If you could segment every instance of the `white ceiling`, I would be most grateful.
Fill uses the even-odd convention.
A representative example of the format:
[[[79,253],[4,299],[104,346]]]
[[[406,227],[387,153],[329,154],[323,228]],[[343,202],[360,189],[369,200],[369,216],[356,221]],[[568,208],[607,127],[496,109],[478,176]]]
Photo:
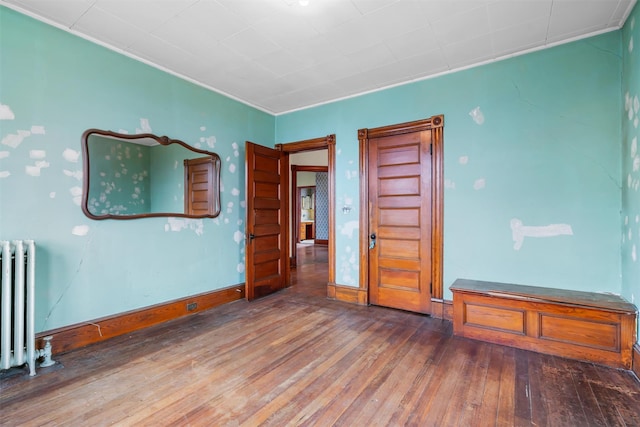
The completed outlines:
[[[297,0],[0,0],[0,4],[30,15],[271,113],[278,114],[491,61],[621,27],[637,0],[309,0],[309,6],[301,6]]]

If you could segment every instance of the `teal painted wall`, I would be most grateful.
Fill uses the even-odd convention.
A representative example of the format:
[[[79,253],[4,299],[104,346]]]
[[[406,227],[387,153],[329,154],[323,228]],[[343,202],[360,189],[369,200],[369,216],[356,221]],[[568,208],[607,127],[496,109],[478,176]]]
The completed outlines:
[[[0,239],[34,238],[38,243],[37,332],[244,282],[244,140],[265,144],[337,134],[336,275],[338,285],[358,286],[359,193],[357,129],[415,120],[438,114],[445,114],[445,245],[444,274],[445,298],[452,298],[448,288],[457,277],[616,293],[638,299],[638,269],[629,240],[620,242],[620,211],[624,210],[622,232],[638,241],[638,192],[626,184],[629,171],[636,180],[630,146],[637,129],[626,117],[624,93],[639,94],[637,60],[628,50],[629,37],[638,33],[630,20],[622,30],[468,70],[275,117],[189,83],[0,6]],[[217,152],[222,160],[222,214],[218,219],[190,220],[160,218],[129,221],[91,221],[82,214],[79,205],[82,183],[81,132],[93,127],[133,133],[150,131],[182,140],[194,146]],[[344,204],[354,207],[348,215],[341,212]],[[521,236],[546,232],[550,237]]]
[[[640,8],[636,5],[622,30],[623,67],[622,102],[624,109],[622,113],[622,211],[621,218],[622,238],[622,295],[637,306],[640,304],[640,262],[638,258],[640,250],[640,154],[637,140],[640,136],[640,30]],[[640,318],[637,329],[640,330]]]
[[[0,239],[33,238],[38,244],[36,315],[36,331],[42,331],[244,282],[244,140],[270,145],[274,144],[275,117],[269,115],[0,6],[0,211]],[[179,139],[194,146],[217,152],[222,160],[222,214],[216,219],[191,220],[158,218],[128,221],[92,221],[84,216],[79,206],[82,183],[81,135],[88,127],[133,133],[147,131]]]
[[[337,196],[336,281],[342,285],[358,286],[358,216],[359,191],[357,130],[410,121],[441,114],[445,116],[444,141],[444,276],[445,298],[452,298],[448,288],[456,278],[465,278],[584,290],[620,293],[620,183],[621,48],[619,31],[471,69],[362,96],[283,115],[277,117],[276,141],[293,141],[335,133],[337,154]],[[529,237],[517,242],[518,230],[525,234],[552,233],[553,237]],[[341,210],[345,203],[357,208],[345,215]],[[525,227],[513,230],[511,224],[518,221]]]

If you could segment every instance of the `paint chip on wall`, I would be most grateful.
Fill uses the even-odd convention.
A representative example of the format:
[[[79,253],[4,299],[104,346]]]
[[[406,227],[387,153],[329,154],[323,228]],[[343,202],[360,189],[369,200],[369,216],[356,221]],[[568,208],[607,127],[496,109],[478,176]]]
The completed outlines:
[[[479,125],[483,124],[485,120],[483,113],[480,108],[479,106],[475,108],[469,113],[475,123]]]
[[[6,177],[10,176],[10,172],[8,171],[0,171],[0,178],[8,178]]]
[[[171,231],[178,232],[184,229],[189,229],[194,231],[198,235],[202,235],[204,231],[204,225],[202,219],[181,218],[169,217],[165,226],[165,231]]]
[[[62,155],[64,159],[68,161],[73,163],[77,163],[79,160],[80,156],[80,152],[72,149],[68,148],[64,150]]]
[[[233,238],[236,243],[239,244],[244,240],[244,233],[241,231],[237,230],[234,234]]]
[[[527,226],[523,225],[522,221],[516,218],[513,218],[510,223],[512,231],[512,238],[514,242],[514,250],[520,250],[523,244],[525,237],[552,237],[562,235],[574,235],[571,226],[567,224],[552,224],[544,226]]]
[[[9,134],[4,137],[1,142],[3,144],[13,148],[17,148],[23,141],[23,140],[31,135],[31,131],[22,130],[18,130],[16,134]]]
[[[444,184],[445,188],[448,189],[455,189],[456,187],[455,182],[449,179],[445,179]]]
[[[80,236],[84,236],[88,234],[89,230],[89,226],[85,225],[77,225],[79,226],[74,226],[71,232],[73,235]]]
[[[341,230],[341,234],[344,235],[348,236],[349,240],[353,238],[354,231],[358,230],[359,228],[359,221],[347,221],[343,226]]]
[[[29,153],[29,157],[32,159],[42,159],[46,157],[46,151],[42,150],[30,150]]]
[[[140,120],[140,124],[141,128],[140,129],[136,129],[136,133],[138,134],[143,133],[152,133],[152,130],[149,123],[149,120],[145,118],[141,118]]]
[[[480,179],[475,180],[473,187],[475,190],[479,190],[485,188],[485,180],[484,178],[480,178]]]
[[[9,157],[10,153],[7,151],[0,151],[0,159],[6,158]]]
[[[29,165],[25,166],[25,171],[28,175],[33,176],[40,176],[41,174],[41,169],[50,167],[50,163],[45,161],[38,161],[33,165]]]
[[[45,130],[44,126],[33,125],[30,130],[32,134],[39,134],[43,135],[45,134]]]
[[[9,106],[8,105],[0,104],[0,120],[14,120],[15,116],[13,112]]]
[[[466,165],[468,162],[468,156],[462,156],[460,157],[459,158],[459,163],[462,165]]]
[[[230,164],[229,166],[229,170],[231,173],[235,173],[236,168],[235,164]]]
[[[82,180],[83,176],[83,172],[80,170],[76,171],[72,171],[64,169],[63,172],[66,176],[72,177],[80,181]]]

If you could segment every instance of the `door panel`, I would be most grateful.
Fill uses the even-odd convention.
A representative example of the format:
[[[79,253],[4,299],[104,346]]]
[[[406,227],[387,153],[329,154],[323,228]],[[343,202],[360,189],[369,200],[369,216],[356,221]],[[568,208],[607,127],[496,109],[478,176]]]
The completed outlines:
[[[368,142],[369,153],[368,160],[369,186],[368,190],[369,204],[369,234],[375,237],[375,246],[369,249],[369,297],[372,304],[380,305],[429,314],[431,302],[431,158],[431,131],[419,131],[404,134],[372,138]]]
[[[192,215],[211,215],[214,211],[214,160],[210,157],[199,158],[184,160],[185,175],[186,181],[185,214]]]
[[[287,159],[282,152],[248,142],[246,142],[246,176],[247,217],[246,226],[247,233],[246,246],[246,299],[251,300],[278,291],[288,285],[288,250],[286,224],[287,177],[286,172],[288,168]]]

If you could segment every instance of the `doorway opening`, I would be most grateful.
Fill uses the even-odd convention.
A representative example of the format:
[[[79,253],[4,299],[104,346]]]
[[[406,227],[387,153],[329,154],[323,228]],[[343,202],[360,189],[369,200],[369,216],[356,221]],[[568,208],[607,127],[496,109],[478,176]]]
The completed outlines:
[[[324,282],[323,296],[327,296],[327,287],[335,282],[335,134],[324,137],[276,145],[276,149],[282,151],[287,157],[291,169],[289,177],[290,197],[288,220],[291,276],[293,283],[311,282],[315,283]]]

